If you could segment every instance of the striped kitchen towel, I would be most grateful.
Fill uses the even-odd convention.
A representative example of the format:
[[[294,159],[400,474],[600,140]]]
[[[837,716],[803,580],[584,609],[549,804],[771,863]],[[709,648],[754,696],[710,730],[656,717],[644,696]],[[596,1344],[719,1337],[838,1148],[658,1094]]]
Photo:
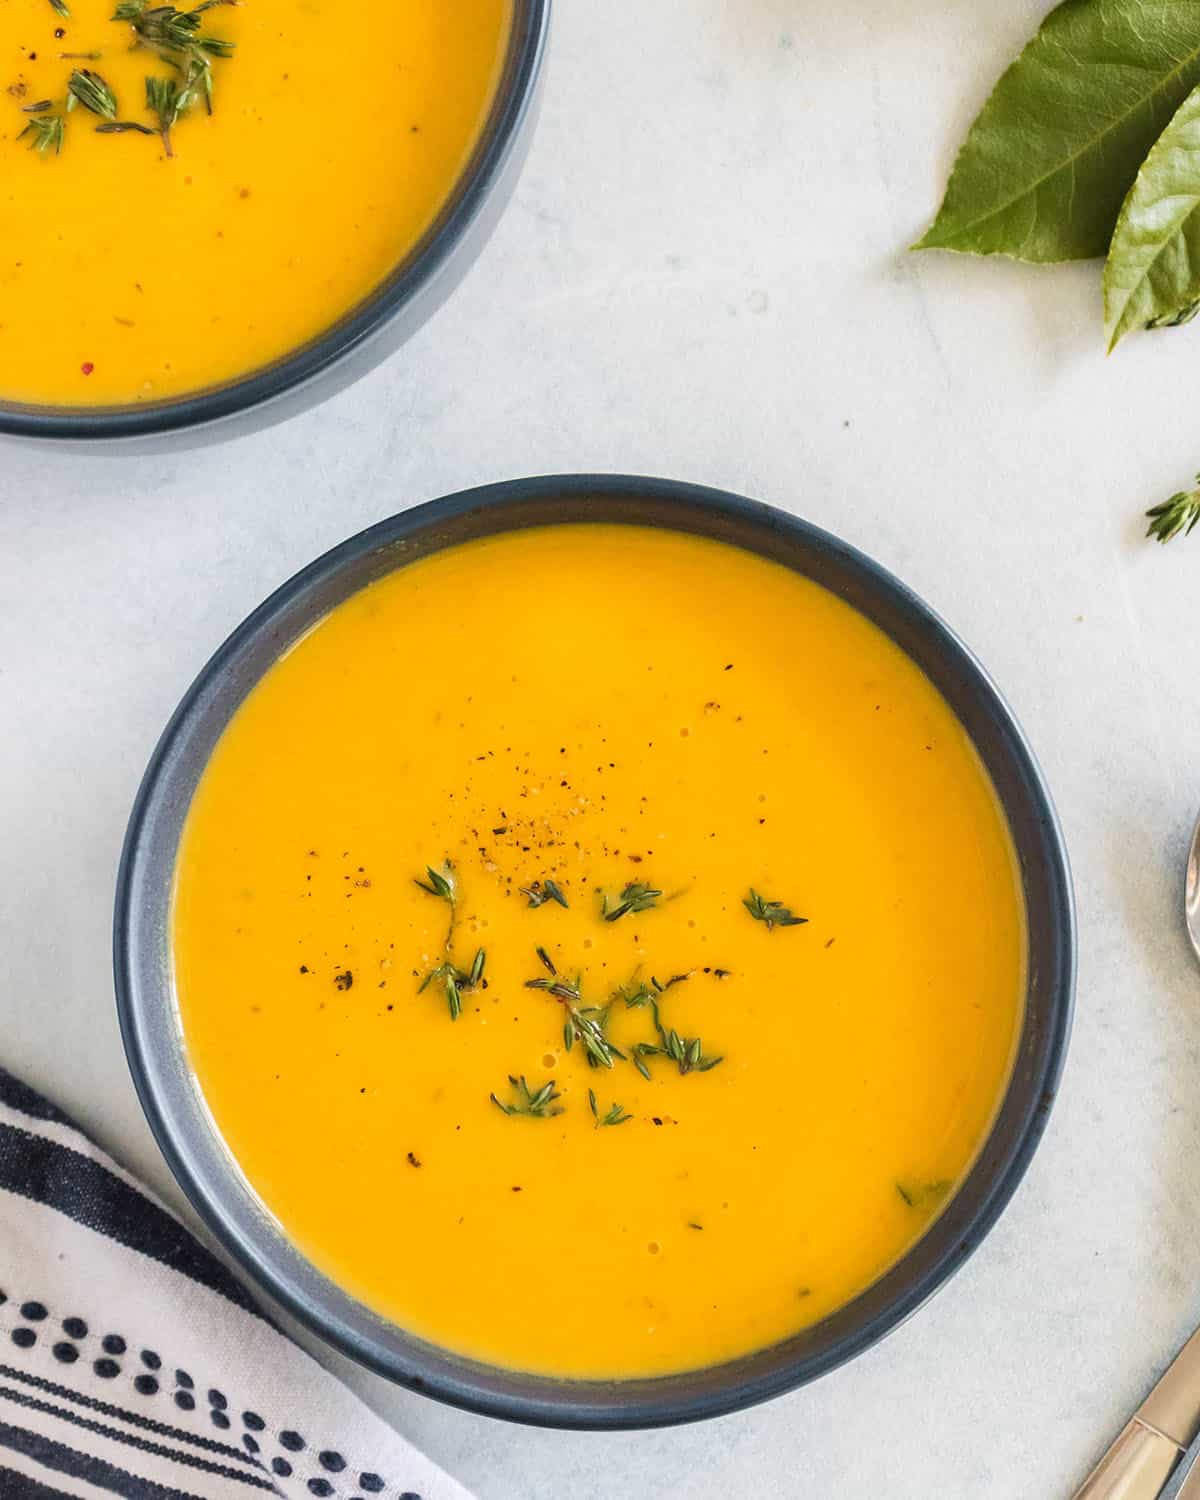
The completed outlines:
[[[352,1500],[469,1500],[466,1491],[395,1433],[265,1318],[236,1279],[179,1221],[40,1095],[0,1068],[0,1500],[230,1500],[262,1494],[301,1500],[313,1496]]]

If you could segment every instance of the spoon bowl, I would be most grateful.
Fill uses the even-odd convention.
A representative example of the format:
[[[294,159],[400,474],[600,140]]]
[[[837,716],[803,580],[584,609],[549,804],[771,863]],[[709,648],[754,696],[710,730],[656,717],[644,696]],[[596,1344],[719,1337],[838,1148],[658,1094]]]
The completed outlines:
[[[1188,935],[1196,956],[1200,961],[1200,818],[1198,818],[1192,834],[1187,860],[1185,882],[1185,918]]]

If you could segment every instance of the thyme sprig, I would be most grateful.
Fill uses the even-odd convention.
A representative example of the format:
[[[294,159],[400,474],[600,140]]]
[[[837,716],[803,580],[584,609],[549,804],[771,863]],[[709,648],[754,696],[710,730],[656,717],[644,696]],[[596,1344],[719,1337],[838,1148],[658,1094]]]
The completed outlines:
[[[423,993],[431,983],[440,982],[444,988],[451,1020],[457,1020],[461,1014],[463,992],[475,990],[482,983],[486,961],[486,951],[481,948],[476,951],[470,970],[464,971],[448,960],[436,966],[425,974],[418,988],[418,994]]]
[[[535,949],[537,957],[551,978],[540,977],[527,981],[525,987],[542,990],[565,1002],[578,1003],[581,998],[581,976],[577,975],[574,982],[569,981],[559,975],[556,965],[547,950],[540,946]]]
[[[691,973],[676,973],[664,984],[652,976],[648,983],[639,980],[636,974],[613,992],[613,1000],[622,999],[627,1008],[649,1008],[653,1024],[659,1038],[657,1043],[640,1041],[631,1048],[631,1060],[641,1075],[648,1080],[652,1077],[646,1059],[657,1056],[666,1057],[677,1064],[681,1074],[697,1071],[707,1071],[722,1062],[724,1057],[705,1055],[700,1037],[687,1038],[663,1023],[660,1011],[660,998],[673,987],[688,980]]]
[[[657,1002],[659,997],[675,986],[691,979],[691,971],[672,975],[665,983],[659,981],[652,975],[648,983],[639,979],[636,971],[630,980],[619,986],[612,993],[613,1000],[623,1000],[627,1008],[639,1008],[650,1005],[657,1015]]]
[[[27,135],[31,136],[30,147],[44,156],[52,153],[56,155],[61,153],[64,137],[64,117],[57,113],[51,114],[39,113],[30,119],[18,136],[18,140]]]
[[[1195,488],[1178,492],[1165,501],[1147,510],[1145,514],[1149,522],[1146,535],[1164,544],[1178,534],[1188,535],[1200,521],[1200,474],[1197,474]]]
[[[447,902],[450,908],[449,926],[444,945],[447,952],[452,947],[457,917],[457,883],[450,860],[446,858],[439,870],[430,865],[426,867],[426,879],[415,878],[414,883],[428,894]]]
[[[170,143],[170,128],[197,102],[202,99],[208,115],[213,113],[213,89],[212,60],[232,57],[236,44],[201,31],[203,13],[219,5],[237,5],[240,0],[204,0],[191,10],[180,10],[172,5],[149,5],[146,0],[120,0],[111,19],[130,23],[136,37],[135,45],[143,46],[174,68],[180,76],[179,81],[146,78],[147,109],[157,117],[167,156],[173,155]]]
[[[595,1122],[595,1128],[616,1126],[630,1121],[633,1117],[625,1111],[620,1103],[614,1103],[602,1116],[595,1092],[589,1088],[588,1093],[589,1106]]]
[[[58,113],[49,99],[25,110],[35,116],[19,134],[30,137],[30,146],[43,154],[61,154],[65,133],[65,116],[79,105],[102,118],[96,133],[109,134],[136,133],[161,136],[166,156],[173,157],[171,130],[201,99],[209,115],[213,112],[212,60],[232,57],[235,44],[202,31],[202,14],[219,5],[237,5],[241,0],[203,0],[191,10],[180,10],[172,5],[151,5],[148,0],[120,0],[111,19],[129,23],[135,35],[135,46],[145,47],[177,71],[178,78],[147,77],[145,81],[145,106],[155,120],[156,128],[135,120],[118,120],[116,96],[103,77],[89,69],[75,69],[69,77],[63,114]],[[102,55],[97,52],[59,53],[61,58],[96,61]],[[63,18],[71,15],[65,0],[49,0],[53,7]]]
[[[580,987],[580,975],[573,982],[561,976],[553,979],[537,978],[526,981],[526,988],[542,990],[563,1002],[570,1004],[579,1002],[581,998]]]
[[[582,1001],[582,976],[577,974],[573,982],[561,975],[547,951],[539,947],[536,951],[539,959],[548,971],[548,977],[540,976],[525,982],[525,987],[546,992],[563,1003],[568,1012],[563,1028],[564,1046],[569,1052],[577,1041],[582,1044],[589,1066],[613,1068],[615,1060],[625,1060],[625,1054],[606,1036],[610,1006],[583,1006]]]
[[[640,912],[654,908],[663,892],[640,882],[629,882],[622,888],[618,901],[611,906],[607,892],[601,894],[601,911],[604,921],[615,922],[627,914]]]
[[[146,77],[145,82],[146,108],[157,120],[159,134],[163,142],[165,155],[170,158],[174,156],[170,131],[178,121],[197,101],[204,91],[207,72],[191,66],[182,81],[159,77]]]
[[[180,10],[172,5],[149,5],[147,0],[120,0],[112,16],[112,20],[129,22],[135,34],[136,43],[153,51],[185,76],[198,68],[207,74],[211,73],[211,59],[232,57],[235,43],[201,32],[203,13],[220,5],[236,5],[240,0],[207,0],[190,10]],[[206,102],[211,113],[211,76],[205,81]]]
[[[662,990],[653,979],[649,984],[639,980],[635,971],[634,976],[626,983],[618,986],[613,993],[612,1000],[623,1000],[627,1009],[649,1007],[654,1028],[661,1035],[662,1030],[658,1005],[658,998]],[[646,1061],[646,1057],[660,1055],[661,1048],[654,1043],[636,1042],[631,1049],[631,1061],[643,1078],[650,1082],[652,1076]]]
[[[615,1060],[626,1060],[626,1056],[607,1036],[606,1031],[610,1013],[608,1005],[585,1007],[569,1004],[567,1019],[564,1025],[564,1045],[569,1052],[577,1039],[583,1047],[588,1064],[594,1067],[613,1068]]]
[[[242,0],[203,0],[189,11],[180,11],[171,4],[149,6],[149,0],[121,0],[111,19],[131,21],[140,38],[155,44],[178,48],[197,38],[201,15],[210,10],[225,6],[236,7]],[[224,55],[234,45],[214,38],[198,38],[218,55]]]
[[[551,1079],[536,1090],[531,1089],[524,1075],[517,1076],[509,1075],[509,1082],[516,1096],[515,1102],[504,1102],[494,1092],[490,1094],[491,1101],[507,1116],[525,1115],[534,1118],[549,1118],[563,1113],[563,1107],[557,1102],[561,1097],[556,1090],[555,1080]]]
[[[553,879],[547,878],[540,881],[534,880],[529,887],[519,887],[520,894],[526,896],[529,908],[537,908],[551,901],[555,902],[564,908],[568,908],[568,903],[561,889]]]
[[[659,1030],[661,1041],[659,1045],[638,1043],[638,1054],[643,1058],[656,1055],[665,1056],[677,1064],[681,1075],[685,1075],[692,1071],[707,1072],[724,1060],[722,1055],[711,1056],[704,1053],[701,1038],[697,1036],[690,1038],[682,1036],[673,1028],[667,1028],[660,1025]]]
[[[772,930],[776,926],[786,927],[806,924],[808,919],[795,914],[781,902],[764,898],[751,887],[748,896],[743,899],[743,904],[754,919],[765,923],[768,930]]]

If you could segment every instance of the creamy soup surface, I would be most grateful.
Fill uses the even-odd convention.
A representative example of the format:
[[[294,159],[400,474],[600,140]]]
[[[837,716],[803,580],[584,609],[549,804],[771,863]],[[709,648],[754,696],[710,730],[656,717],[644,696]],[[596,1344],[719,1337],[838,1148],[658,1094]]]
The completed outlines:
[[[369,1305],[430,1340],[502,1365],[568,1376],[637,1376],[701,1366],[765,1346],[832,1312],[873,1281],[927,1228],[973,1160],[1005,1090],[1022,1013],[1026,931],[1011,839],[991,785],[964,731],[929,681],[877,628],[821,587],[740,549],[671,532],[602,525],[532,529],[451,549],[393,572],[334,610],[269,672],[233,718],[194,797],[178,862],[173,954],[185,1044],[218,1126],[255,1192],[310,1259]]]

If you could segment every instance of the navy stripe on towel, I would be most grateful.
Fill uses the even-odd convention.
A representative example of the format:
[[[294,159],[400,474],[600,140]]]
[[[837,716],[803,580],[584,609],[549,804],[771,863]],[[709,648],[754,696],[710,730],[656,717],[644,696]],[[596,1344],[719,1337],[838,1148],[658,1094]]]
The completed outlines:
[[[211,1453],[231,1458],[255,1468],[262,1469],[262,1464],[246,1452],[227,1444],[170,1424],[164,1423],[105,1401],[94,1398],[54,1382],[0,1363],[0,1376],[20,1382],[59,1398],[69,1400],[99,1414],[116,1418],[125,1423],[170,1439],[190,1444]],[[4,1493],[0,1488],[0,1500],[6,1500]]]
[[[0,1464],[0,1496],[5,1500],[77,1500],[66,1492],[49,1486],[25,1474]]]
[[[0,1386],[0,1399],[6,1399],[18,1405],[44,1414],[157,1457],[165,1458],[186,1467],[227,1478],[249,1486],[278,1494],[277,1488],[268,1480],[221,1464],[211,1463],[189,1452],[184,1452],[151,1442],[102,1423],[95,1422],[64,1408],[56,1406],[9,1387]]]
[[[0,1447],[6,1447],[36,1461],[47,1468],[67,1476],[82,1480],[121,1496],[123,1500],[204,1500],[194,1493],[156,1483],[61,1444],[30,1430],[0,1421]],[[0,1470],[7,1475],[12,1470]]]
[[[45,1137],[0,1122],[0,1187],[51,1207],[91,1229],[155,1259],[220,1294],[245,1311],[263,1316],[245,1291],[218,1260],[168,1213],[97,1161]]]

